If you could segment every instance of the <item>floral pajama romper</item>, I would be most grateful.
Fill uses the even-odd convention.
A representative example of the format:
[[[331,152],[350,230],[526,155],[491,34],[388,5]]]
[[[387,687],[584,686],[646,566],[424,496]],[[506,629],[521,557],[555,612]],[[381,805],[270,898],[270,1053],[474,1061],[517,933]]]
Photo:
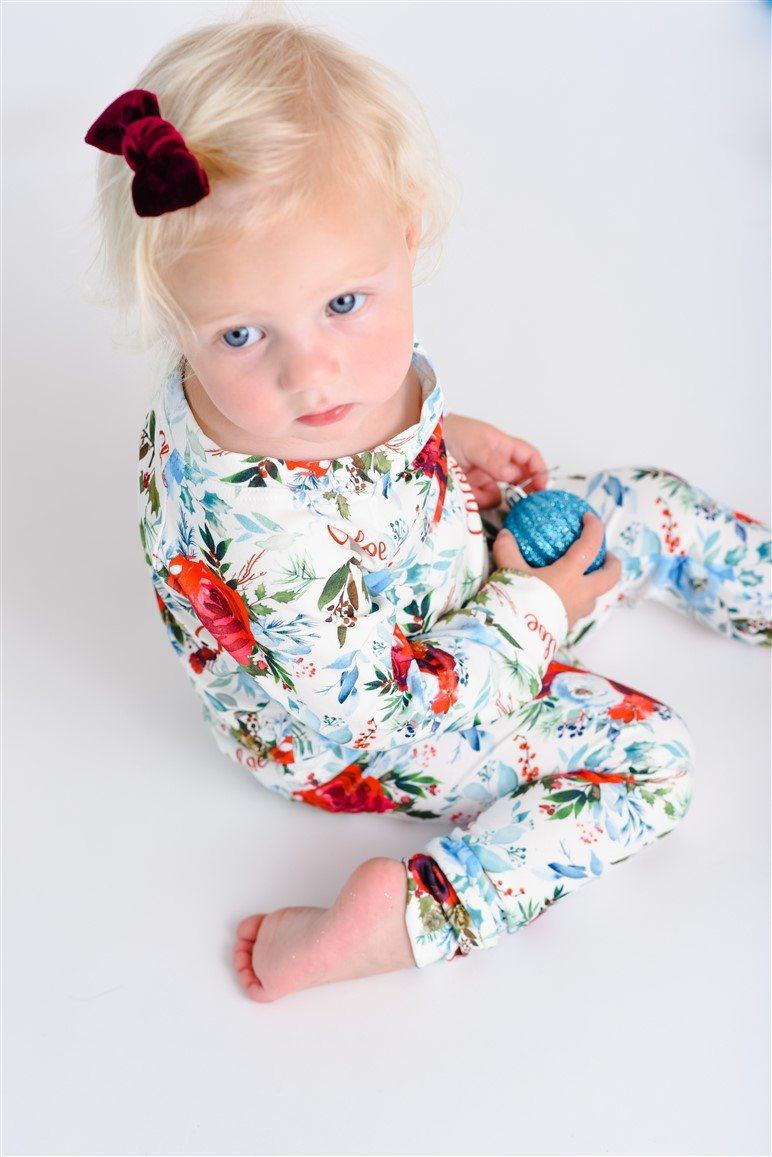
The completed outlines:
[[[221,449],[197,426],[182,386],[182,361],[159,386],[146,417],[140,443],[139,530],[162,621],[203,708],[218,747],[275,793],[331,811],[386,812],[412,819],[448,819],[453,829],[403,860],[407,879],[406,923],[417,967],[495,945],[501,933],[518,931],[558,900],[670,831],[689,809],[693,781],[693,743],[679,714],[651,696],[572,664],[571,649],[615,608],[652,597],[733,638],[770,645],[770,529],[661,467],[628,465],[587,474],[551,474],[548,484],[585,498],[605,524],[607,546],[624,564],[620,582],[569,630],[562,600],[540,577],[511,569],[492,570],[490,547],[515,492],[503,486],[501,506],[481,516],[467,480],[443,442],[444,395],[432,360],[415,340],[412,361],[423,384],[420,421],[381,446],[336,460],[300,461],[245,455]]]

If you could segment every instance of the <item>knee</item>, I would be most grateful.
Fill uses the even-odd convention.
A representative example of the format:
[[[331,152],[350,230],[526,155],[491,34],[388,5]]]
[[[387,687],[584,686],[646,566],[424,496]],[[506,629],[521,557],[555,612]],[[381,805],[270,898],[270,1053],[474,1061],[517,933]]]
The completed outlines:
[[[692,769],[695,762],[695,745],[691,730],[682,715],[671,707],[666,706],[668,717],[662,720],[662,743],[671,754],[676,758],[678,763]]]
[[[659,718],[655,739],[650,751],[650,759],[646,760],[646,780],[650,777],[652,789],[659,788],[664,789],[665,810],[674,822],[683,817],[688,809],[693,794],[695,770],[695,747],[691,732],[682,716],[672,709],[667,707],[668,716]]]

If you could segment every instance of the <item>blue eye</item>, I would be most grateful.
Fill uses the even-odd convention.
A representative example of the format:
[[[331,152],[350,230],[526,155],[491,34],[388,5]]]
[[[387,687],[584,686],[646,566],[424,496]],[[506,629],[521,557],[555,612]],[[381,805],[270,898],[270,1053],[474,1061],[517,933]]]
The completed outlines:
[[[240,326],[227,331],[222,336],[230,348],[241,348],[247,344],[247,334],[249,329],[252,329],[256,327]],[[238,340],[232,344],[227,339],[231,335],[237,335]]]
[[[250,344],[248,337],[249,330],[254,330],[258,327],[247,326],[233,327],[221,335],[222,339],[229,347],[234,349],[243,348]],[[337,316],[345,316],[354,311],[351,302],[357,298],[366,299],[368,295],[363,293],[345,293],[331,300],[330,305],[343,305],[343,309]],[[235,339],[232,343],[228,339],[231,335],[235,335]]]
[[[364,298],[368,295],[364,294],[347,293],[347,294],[340,295],[332,300],[333,303],[338,303],[345,302],[349,299],[359,297]],[[346,309],[344,314],[352,311],[350,309]]]

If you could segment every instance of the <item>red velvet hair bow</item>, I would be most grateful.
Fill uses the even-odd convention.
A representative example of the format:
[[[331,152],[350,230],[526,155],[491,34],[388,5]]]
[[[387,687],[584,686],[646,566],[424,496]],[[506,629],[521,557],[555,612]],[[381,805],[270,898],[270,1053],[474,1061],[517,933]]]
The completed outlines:
[[[136,175],[132,183],[132,198],[138,216],[155,216],[194,204],[210,192],[207,174],[188,149],[181,135],[170,122],[161,117],[157,97],[146,89],[135,89],[123,93],[103,111],[86,133],[85,142],[103,151],[123,156]]]

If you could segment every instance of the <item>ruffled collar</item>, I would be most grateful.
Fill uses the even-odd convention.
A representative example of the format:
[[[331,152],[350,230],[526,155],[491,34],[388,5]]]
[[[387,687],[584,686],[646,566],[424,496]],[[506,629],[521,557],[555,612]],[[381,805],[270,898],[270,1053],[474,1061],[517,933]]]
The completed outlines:
[[[444,410],[444,395],[433,363],[419,342],[414,339],[412,360],[421,384],[423,400],[419,421],[381,445],[365,449],[359,453],[334,459],[296,460],[243,454],[223,449],[202,431],[188,403],[182,384],[183,363],[181,359],[165,381],[165,407],[173,428],[173,438],[182,457],[189,462],[191,455],[205,470],[208,477],[215,475],[220,481],[238,488],[296,483],[299,472],[343,476],[361,467],[363,458],[374,464],[379,474],[394,474],[409,468],[430,440]]]

